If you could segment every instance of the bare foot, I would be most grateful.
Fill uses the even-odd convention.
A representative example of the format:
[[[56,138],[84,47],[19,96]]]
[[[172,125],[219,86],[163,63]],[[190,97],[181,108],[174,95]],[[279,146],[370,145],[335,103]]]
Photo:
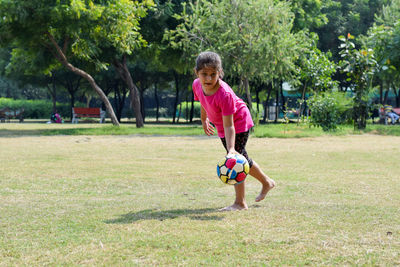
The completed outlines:
[[[243,210],[247,210],[248,208],[247,204],[242,205],[238,204],[233,204],[233,205],[219,209],[218,211],[234,211]]]
[[[267,184],[263,185],[262,189],[260,193],[256,198],[255,201],[258,202],[262,201],[266,196],[269,191],[273,188],[274,188],[276,184],[274,180],[269,178]]]

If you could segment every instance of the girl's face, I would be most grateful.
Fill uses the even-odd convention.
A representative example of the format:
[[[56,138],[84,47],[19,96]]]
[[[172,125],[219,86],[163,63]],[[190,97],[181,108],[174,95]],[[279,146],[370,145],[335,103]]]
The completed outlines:
[[[198,78],[199,78],[202,85],[203,89],[209,91],[213,91],[217,85],[217,82],[218,84],[220,74],[218,70],[212,67],[205,67],[200,70],[196,72]]]

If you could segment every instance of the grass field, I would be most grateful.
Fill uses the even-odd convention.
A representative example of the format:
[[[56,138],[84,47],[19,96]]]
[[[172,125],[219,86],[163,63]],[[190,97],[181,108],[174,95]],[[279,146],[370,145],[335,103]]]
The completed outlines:
[[[205,135],[200,124],[186,124],[152,123],[146,123],[144,128],[136,128],[134,123],[123,124],[119,127],[115,127],[109,123],[104,124],[94,123],[85,123],[73,124],[69,123],[59,124],[47,124],[43,121],[28,120],[28,123],[6,123],[0,124],[0,136],[10,136],[43,135],[47,136],[58,135],[134,135],[181,135],[188,136]],[[363,132],[355,131],[352,125],[345,125],[339,126],[334,132],[323,132],[321,128],[317,127],[311,127],[306,123],[297,124],[295,123],[286,124],[282,123],[271,123],[267,124],[261,124],[257,126],[252,134],[256,137],[293,138],[327,136],[340,136],[367,133],[382,135],[400,136],[400,125],[393,126],[389,125],[371,124],[367,124],[367,128]]]
[[[400,137],[369,134],[347,135],[328,135],[298,138],[257,138],[252,135],[247,147],[250,154],[278,184],[262,203],[253,203],[261,187],[256,180],[248,177],[246,187],[249,210],[236,212],[217,212],[218,208],[231,204],[234,198],[233,187],[221,183],[215,176],[215,163],[225,154],[217,137],[191,136],[165,135],[140,135],[131,132],[117,135],[101,135],[102,126],[84,125],[75,126],[14,124],[0,124],[0,266],[31,266],[46,265],[55,266],[202,266],[325,265],[346,265],[387,266],[400,265],[400,176],[399,171]],[[84,132],[67,133],[79,128]],[[285,128],[285,134],[295,129]],[[53,131],[63,129],[58,135]]]

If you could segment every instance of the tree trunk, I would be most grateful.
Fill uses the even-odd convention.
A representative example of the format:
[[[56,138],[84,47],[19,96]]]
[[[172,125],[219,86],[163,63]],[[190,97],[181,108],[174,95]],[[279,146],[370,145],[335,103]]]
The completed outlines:
[[[396,87],[394,83],[392,83],[393,93],[394,91],[396,103],[396,107],[399,107],[400,105],[400,89],[398,93],[396,89],[395,89]]]
[[[81,78],[80,76],[75,87],[73,84],[73,83],[69,77],[68,79],[68,76],[65,79],[65,83],[64,85],[66,89],[70,95],[70,104],[71,102],[70,108],[71,106],[70,113],[70,119],[72,120],[73,115],[72,113],[72,109],[75,105],[75,96],[80,84],[80,80]]]
[[[279,90],[281,95],[282,109],[285,115],[286,109],[286,101],[285,97],[283,93],[283,83],[281,80],[279,83]]]
[[[138,89],[134,83],[130,73],[127,66],[126,59],[126,55],[124,55],[123,58],[122,62],[116,59],[114,61],[114,65],[121,78],[126,84],[130,90],[130,94],[132,106],[135,115],[136,121],[136,127],[139,128],[143,127],[144,125],[143,117],[141,111],[141,105],[140,101],[139,90]]]
[[[6,98],[12,98],[11,89],[10,83],[8,82],[6,82]]]
[[[158,96],[158,89],[157,80],[154,85],[154,96],[156,104],[156,122],[160,121],[159,120],[159,108],[160,108]]]
[[[185,116],[185,117],[187,123],[189,119],[189,110],[188,101],[188,97],[186,93],[186,101]]]
[[[177,123],[179,123],[179,120],[181,116],[182,108],[182,103],[180,103],[179,106],[178,116],[177,119]]]
[[[173,123],[175,123],[176,117],[177,106],[179,101],[179,80],[178,73],[177,73],[174,71],[173,70],[175,81],[176,93],[175,98],[173,110]]]
[[[307,81],[306,83],[305,81],[302,93],[302,96],[299,108],[298,116],[297,121],[297,125],[299,122],[300,118],[303,114],[304,104],[305,98],[305,94],[307,85]]]
[[[389,89],[387,89],[384,94],[383,104],[387,104],[387,100],[389,92]]]
[[[362,88],[356,88],[356,91],[354,99],[353,113],[354,125],[354,129],[362,130],[366,128],[366,121],[368,114],[368,107],[367,103],[363,100],[363,96],[362,93],[365,92],[365,88],[360,87]]]
[[[56,101],[56,85],[55,83],[54,72],[51,78],[51,82],[52,84],[51,88],[47,83],[47,88],[52,99],[52,113],[56,113],[57,112]]]
[[[194,94],[192,90],[191,93],[191,103],[190,118],[190,123],[194,122],[193,121],[194,113]]]
[[[106,96],[102,90],[97,84],[92,76],[86,72],[72,65],[67,59],[64,53],[59,46],[52,35],[48,32],[47,34],[51,42],[55,48],[57,52],[57,58],[60,62],[62,64],[68,69],[87,80],[91,86],[99,96],[105,105],[108,112],[112,121],[113,125],[118,126],[119,126],[119,123],[115,115],[112,107],[111,104]]]
[[[70,92],[70,103],[71,107],[70,112],[70,116],[71,122],[73,117],[72,110],[73,106],[74,108],[75,98],[75,92]]]
[[[247,101],[250,111],[252,110],[252,101],[250,91],[249,85],[249,81],[247,77],[246,76],[243,80],[245,91],[247,99]]]
[[[400,89],[398,90],[397,99],[397,107],[400,107]]]
[[[86,95],[86,106],[89,107],[90,107],[90,103],[92,98],[92,95],[88,95],[90,94]]]
[[[127,90],[117,81],[119,80],[114,80],[112,84],[114,92],[114,97],[116,113],[117,118],[120,123],[121,121],[122,114],[122,110],[123,110],[126,97]]]
[[[276,88],[276,92],[275,90],[276,96],[276,105],[275,109],[276,109],[275,115],[275,119],[274,122],[276,123],[278,122],[279,110],[279,88]]]
[[[272,90],[272,83],[269,83],[267,87],[268,88],[266,102],[265,100],[264,107],[264,114],[263,121],[265,124],[267,116],[267,111],[269,114],[269,111],[267,109],[268,105],[267,107],[269,101]]]
[[[147,89],[145,88],[141,90],[139,90],[140,98],[140,111],[142,115],[143,123],[145,123],[145,116],[146,118],[144,103],[144,91]]]
[[[258,115],[259,113],[259,104],[260,100],[259,97],[259,93],[261,89],[260,90],[261,85],[258,89],[257,87],[256,94],[256,105],[257,103],[256,109]]]

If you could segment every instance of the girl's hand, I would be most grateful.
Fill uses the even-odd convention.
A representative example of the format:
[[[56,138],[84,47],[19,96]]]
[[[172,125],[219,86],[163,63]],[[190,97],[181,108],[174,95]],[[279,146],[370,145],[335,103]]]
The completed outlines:
[[[234,154],[240,154],[234,149],[232,149],[228,151],[227,155]]]
[[[212,125],[211,124],[208,118],[202,123],[203,129],[206,135],[210,136],[213,135],[215,130],[214,131],[214,126]]]

